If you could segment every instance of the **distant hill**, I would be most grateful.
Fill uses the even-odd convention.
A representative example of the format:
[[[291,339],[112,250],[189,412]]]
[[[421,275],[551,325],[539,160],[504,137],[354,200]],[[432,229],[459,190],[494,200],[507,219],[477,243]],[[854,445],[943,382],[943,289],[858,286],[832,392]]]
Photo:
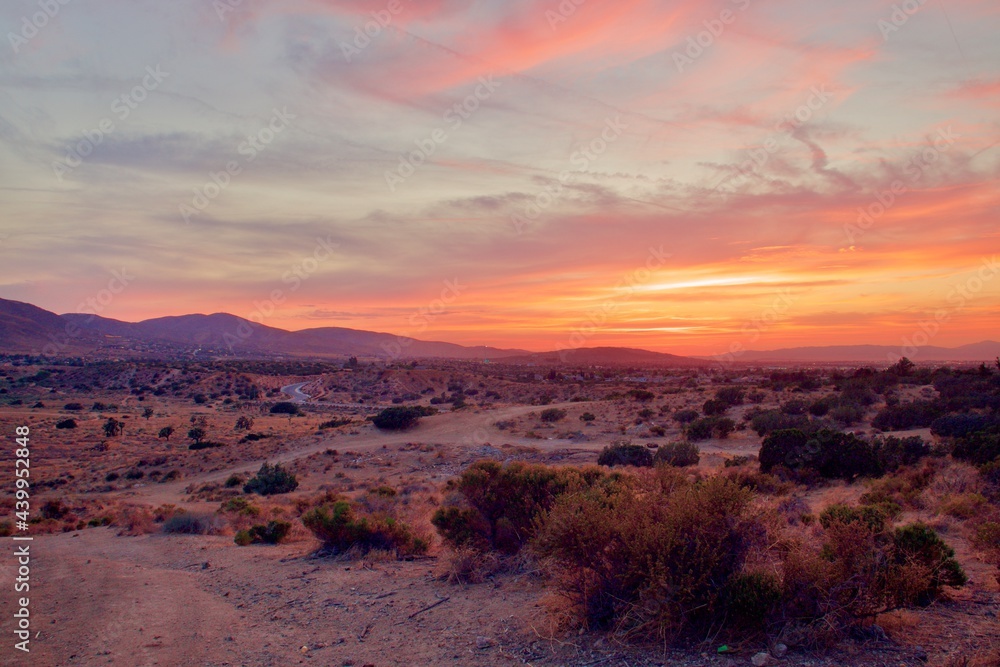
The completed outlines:
[[[67,339],[71,342],[56,353],[79,354],[100,350],[144,354],[187,351],[221,355],[290,356],[377,356],[389,358],[416,358],[495,359],[530,353],[517,349],[508,350],[484,346],[468,347],[445,342],[425,341],[390,334],[335,327],[316,328],[293,332],[260,324],[226,313],[181,315],[156,318],[133,323],[82,313],[58,315],[28,304],[0,299],[0,352],[40,354],[53,337]],[[76,335],[66,336],[67,326]]]
[[[745,351],[736,358],[736,363],[774,362],[779,363],[817,363],[826,362],[891,363],[890,357],[906,356],[916,362],[983,362],[992,360],[1000,355],[1000,343],[993,341],[983,341],[954,348],[931,346],[920,347],[913,350],[904,350],[901,345],[891,346],[865,345],[800,347],[779,349],[768,351]]]
[[[597,365],[616,366],[661,366],[691,368],[708,366],[710,361],[639,349],[615,347],[592,347],[515,356],[504,359],[505,363],[532,363],[540,365],[548,365],[559,364],[583,366]]]
[[[221,349],[266,351],[281,349],[290,332],[254,323],[230,314],[218,313],[209,315],[197,314],[156,318],[132,323],[85,314],[65,314],[62,318],[107,335],[146,341],[153,340],[168,341],[188,346]]]
[[[446,358],[464,360],[488,359],[517,364],[585,366],[616,366],[693,368],[709,366],[717,361],[714,357],[696,358],[625,347],[597,347],[537,353],[521,350],[478,346],[470,347],[446,342],[421,340],[376,332],[337,327],[312,328],[294,332],[258,324],[227,313],[202,314],[162,317],[131,323],[89,314],[58,315],[27,303],[0,299],[0,352],[22,354],[47,353],[61,355],[106,354],[141,356],[177,354],[194,355],[279,357],[292,356],[358,356],[397,359]],[[738,364],[775,363],[779,364],[844,363],[888,364],[890,355],[900,355],[899,346],[853,345],[847,346],[804,347],[762,351],[746,351],[734,360]],[[954,348],[927,346],[905,355],[917,362],[984,362],[1000,357],[1000,342],[986,341]]]
[[[55,354],[80,354],[94,349],[98,342],[98,337],[93,331],[79,331],[71,326],[67,331],[68,322],[57,315],[30,304],[10,300],[0,299],[0,350],[16,353],[38,354],[44,351]]]

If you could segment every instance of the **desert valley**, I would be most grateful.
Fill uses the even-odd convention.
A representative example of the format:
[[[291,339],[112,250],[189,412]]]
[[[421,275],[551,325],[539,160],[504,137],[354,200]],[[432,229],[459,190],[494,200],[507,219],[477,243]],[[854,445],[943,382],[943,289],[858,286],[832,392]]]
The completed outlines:
[[[13,469],[19,428],[30,428],[30,510],[5,494],[0,529],[5,536],[31,534],[32,664],[369,665],[688,665],[981,665],[996,665],[1000,529],[999,362],[733,365],[680,357],[642,366],[617,361],[611,348],[586,363],[541,358],[391,358],[384,354],[228,358],[212,348],[213,320],[195,317],[185,345],[177,333],[143,343],[160,354],[88,328],[72,339],[79,357],[8,352],[0,365],[0,420],[10,443],[0,460]],[[8,346],[44,346],[60,316],[6,301],[3,328]],[[5,636],[18,629],[10,613],[1,623]],[[13,577],[16,567],[6,560],[0,573]]]

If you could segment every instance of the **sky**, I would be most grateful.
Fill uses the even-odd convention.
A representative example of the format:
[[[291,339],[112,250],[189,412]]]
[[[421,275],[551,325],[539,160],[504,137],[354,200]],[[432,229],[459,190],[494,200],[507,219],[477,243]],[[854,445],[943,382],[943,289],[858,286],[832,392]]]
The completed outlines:
[[[804,345],[861,344],[954,346],[1000,337],[1000,6],[993,0],[862,1],[446,0],[12,0],[0,6],[0,297],[29,302],[55,312],[90,312],[126,321],[190,313],[227,312],[287,330],[338,326],[468,344],[546,350],[610,344],[705,356]]]

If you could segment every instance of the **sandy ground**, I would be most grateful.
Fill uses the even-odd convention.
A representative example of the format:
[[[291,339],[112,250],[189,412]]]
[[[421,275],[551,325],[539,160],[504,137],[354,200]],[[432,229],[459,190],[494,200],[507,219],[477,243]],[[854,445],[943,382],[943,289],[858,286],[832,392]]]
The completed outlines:
[[[410,561],[345,561],[313,556],[318,544],[309,536],[278,546],[237,547],[230,536],[143,535],[120,537],[112,527],[37,536],[32,544],[32,654],[11,651],[13,594],[8,588],[2,595],[5,613],[0,618],[0,663],[16,665],[214,666],[329,665],[337,666],[548,665],[745,665],[762,646],[747,647],[736,657],[614,645],[599,634],[567,635],[556,628],[550,611],[557,603],[536,572],[501,576],[482,584],[464,587],[442,581],[442,566],[434,556]],[[234,473],[254,473],[264,459],[306,468],[301,493],[338,483],[334,470],[316,458],[331,450],[368,462],[352,479],[370,482],[393,472],[439,487],[442,482],[484,454],[503,457],[521,451],[556,462],[594,462],[598,451],[614,439],[630,436],[608,428],[584,427],[576,417],[586,409],[613,423],[617,414],[635,410],[634,405],[566,402],[549,405],[571,413],[565,421],[552,427],[537,422],[540,407],[523,405],[445,412],[424,419],[416,429],[400,433],[381,432],[369,425],[317,433],[318,416],[310,420],[260,417],[257,428],[286,428],[295,434],[268,445],[266,456],[248,454],[259,450],[232,445],[227,460],[173,482],[132,484],[107,495],[152,507],[171,504],[199,510],[215,510],[219,503],[192,500],[188,489],[222,481]],[[940,647],[932,657],[939,662],[950,646],[988,643],[995,638],[1000,599],[986,563],[968,568],[976,585],[914,619],[902,615],[896,622],[900,634],[914,638],[909,647],[883,643],[833,655],[790,654],[780,665],[920,665],[916,644]],[[87,465],[135,448],[135,457],[154,452],[182,456],[222,456],[223,450],[187,453],[185,445],[165,443],[152,436],[165,420],[131,425],[130,436],[114,452],[88,454]],[[718,468],[728,456],[756,454],[760,440],[751,431],[738,431],[727,439],[700,442],[703,469]],[[809,500],[818,506],[855,497],[862,490],[833,484]],[[0,559],[0,581],[11,582],[16,574],[11,557]],[[408,443],[424,443],[435,448],[422,464]],[[633,442],[667,442],[678,437],[675,426],[662,438],[632,437]],[[60,415],[14,411],[14,419],[52,419]],[[964,563],[975,561],[958,535],[953,538]],[[288,380],[277,386],[309,392],[309,386]],[[52,449],[72,464],[71,448]],[[504,421],[517,423],[513,431],[495,426]],[[556,437],[570,430],[583,437]]]

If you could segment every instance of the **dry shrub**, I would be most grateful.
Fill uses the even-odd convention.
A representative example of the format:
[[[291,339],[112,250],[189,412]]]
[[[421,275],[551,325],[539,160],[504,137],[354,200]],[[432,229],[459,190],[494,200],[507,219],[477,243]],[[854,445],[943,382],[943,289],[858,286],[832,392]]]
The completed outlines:
[[[983,493],[985,489],[984,481],[977,468],[971,465],[955,461],[951,461],[939,469],[931,482],[927,491],[928,495],[937,500],[946,496],[970,493]]]
[[[388,512],[368,515],[355,504],[345,499],[338,499],[317,506],[302,515],[302,522],[323,544],[323,548],[341,556],[350,552],[364,555],[373,550],[393,551],[398,557],[426,553],[429,542],[422,536],[417,535],[409,525]]]
[[[954,558],[954,552],[927,525],[915,523],[892,530],[878,508],[837,506],[829,508],[823,514],[822,546],[817,548],[815,539],[801,541],[790,547],[784,559],[784,598],[782,608],[783,620],[787,623],[805,624],[807,640],[816,644],[825,644],[840,638],[844,630],[866,620],[896,609],[926,605],[939,598],[945,586],[963,586],[966,582],[965,575]]]
[[[119,528],[118,535],[140,535],[154,533],[157,529],[154,520],[153,513],[148,506],[126,505],[121,507],[111,524]]]
[[[485,551],[465,546],[461,546],[449,550],[439,562],[440,578],[450,583],[469,584],[478,584],[499,573],[504,571],[503,558],[497,552]]]
[[[472,465],[456,480],[451,480],[446,487],[448,494],[443,505],[434,514],[431,521],[451,547],[469,547],[483,551],[496,550],[508,555],[517,554],[535,533],[539,516],[551,507],[559,495],[600,484],[612,484],[623,478],[619,475],[610,475],[596,467],[575,468],[528,464],[517,461],[504,465],[494,461],[481,461]]]
[[[920,624],[920,618],[916,613],[906,610],[896,610],[879,616],[878,623],[890,638],[899,641],[907,639]]]
[[[741,487],[766,495],[787,495],[794,488],[794,484],[781,480],[774,475],[766,473],[744,466],[725,468],[721,474]]]
[[[939,512],[959,519],[966,520],[972,519],[982,514],[987,506],[987,501],[986,497],[978,493],[964,493],[961,494],[945,496],[942,500],[938,508]]]
[[[612,489],[590,488],[559,497],[536,538],[535,550],[549,560],[559,589],[574,603],[588,626],[623,630],[627,634],[672,639],[719,624],[727,611],[727,601],[770,600],[767,590],[746,594],[747,587],[767,586],[765,580],[740,579],[746,556],[754,542],[764,539],[764,530],[748,513],[752,494],[724,478],[695,482],[669,468],[658,468],[655,473],[641,476],[636,485],[620,485]],[[767,610],[756,609],[757,618],[765,615]]]
[[[995,639],[993,646],[978,649],[972,652],[963,652],[959,654],[948,657],[945,661],[941,663],[941,667],[997,667],[1000,663],[1000,646],[996,645]]]
[[[163,522],[162,529],[164,533],[171,534],[214,535],[220,533],[224,525],[223,521],[217,515],[205,513],[193,513],[181,510],[175,513]]]

